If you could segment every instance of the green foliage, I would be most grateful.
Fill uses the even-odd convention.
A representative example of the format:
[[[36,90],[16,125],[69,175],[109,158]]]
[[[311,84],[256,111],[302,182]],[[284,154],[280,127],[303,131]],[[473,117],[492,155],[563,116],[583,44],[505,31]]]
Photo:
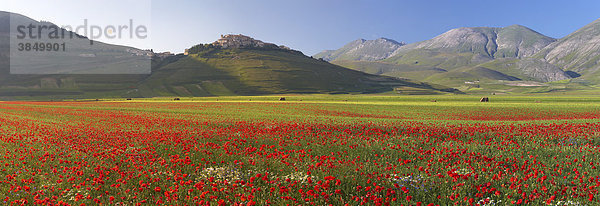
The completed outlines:
[[[188,54],[198,54],[198,53],[213,49],[217,48],[212,44],[199,44],[194,46],[193,46],[187,50],[188,52]]]

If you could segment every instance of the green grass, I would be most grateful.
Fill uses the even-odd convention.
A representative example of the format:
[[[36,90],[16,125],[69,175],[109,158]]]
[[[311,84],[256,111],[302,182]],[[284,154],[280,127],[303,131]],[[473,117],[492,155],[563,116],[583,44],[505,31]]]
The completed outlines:
[[[330,118],[342,121],[351,121],[366,120],[378,122],[413,121],[437,122],[437,121],[458,123],[459,122],[478,122],[474,120],[450,120],[437,114],[457,114],[478,111],[512,111],[512,115],[516,115],[520,112],[536,114],[551,111],[558,114],[563,112],[580,113],[597,111],[600,101],[600,97],[590,95],[584,96],[565,95],[561,96],[538,94],[540,95],[484,95],[490,98],[490,102],[486,103],[478,102],[482,96],[476,95],[407,95],[403,96],[367,95],[292,95],[246,96],[194,97],[183,97],[178,102],[169,97],[136,99],[127,102],[139,103],[154,102],[170,102],[174,103],[181,102],[185,104],[206,103],[220,103],[227,104],[231,103],[244,109],[243,111],[235,110],[230,113],[226,111],[221,115],[244,117],[239,120],[273,119],[284,119],[288,121],[294,121],[298,118],[305,118],[296,110],[290,108],[305,107],[312,107],[336,111],[371,114],[383,114],[393,116],[406,117],[401,119],[341,117],[335,116]],[[265,103],[282,106],[278,112],[260,112],[266,109],[259,106]],[[113,101],[120,102],[124,99],[102,99],[101,101]],[[279,101],[279,97],[285,97],[286,101]],[[289,115],[289,109],[293,110],[294,115]],[[164,112],[172,112],[169,110],[160,110]]]

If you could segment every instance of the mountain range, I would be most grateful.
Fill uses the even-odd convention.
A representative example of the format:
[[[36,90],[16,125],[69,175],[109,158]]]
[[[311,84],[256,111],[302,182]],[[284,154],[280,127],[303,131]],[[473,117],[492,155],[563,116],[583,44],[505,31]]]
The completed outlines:
[[[14,35],[9,27],[11,22],[50,26],[55,25],[50,22],[39,22],[19,14],[0,12],[0,99],[34,98],[39,99],[126,97],[255,95],[296,93],[357,94],[372,93],[407,94],[488,93],[538,93],[571,92],[584,93],[597,92],[600,84],[600,18],[565,37],[558,39],[551,38],[521,25],[513,25],[501,28],[489,27],[466,27],[453,29],[429,40],[408,44],[385,38],[372,40],[358,39],[336,50],[327,50],[311,57],[285,46],[265,42],[243,35],[224,35],[212,43],[191,46],[185,54],[157,53],[146,50],[94,41],[82,36],[67,45],[74,49],[56,56],[35,54],[31,56],[16,55],[10,48]],[[16,67],[15,62],[22,63]]]
[[[351,42],[337,50],[327,50],[314,56],[338,65],[369,73],[406,78],[454,87],[468,93],[504,93],[594,91],[600,82],[599,70],[600,66],[600,18],[564,38],[556,39],[546,36],[521,25],[513,25],[501,28],[487,27],[468,27],[453,29],[429,40],[408,44],[397,44],[392,48],[389,43],[397,41],[367,40],[361,39]]]
[[[244,35],[224,35],[213,43],[196,45],[189,48],[185,54],[155,53],[151,51],[93,41],[93,48],[90,40],[83,36],[67,43],[69,48],[74,48],[55,56],[36,53],[30,56],[17,55],[7,47],[14,36],[9,27],[11,22],[19,22],[25,24],[52,26],[51,22],[39,22],[22,15],[0,11],[0,97],[4,99],[18,99],[22,98],[45,99],[125,97],[192,96],[254,95],[296,93],[327,93],[331,94],[346,93],[355,94],[388,92],[410,94],[428,94],[461,93],[460,91],[448,87],[400,78],[370,74],[346,68],[321,60],[306,56],[301,52],[286,47],[260,41]],[[146,73],[137,71],[147,62],[150,71]],[[14,70],[15,61],[21,64],[17,73]]]

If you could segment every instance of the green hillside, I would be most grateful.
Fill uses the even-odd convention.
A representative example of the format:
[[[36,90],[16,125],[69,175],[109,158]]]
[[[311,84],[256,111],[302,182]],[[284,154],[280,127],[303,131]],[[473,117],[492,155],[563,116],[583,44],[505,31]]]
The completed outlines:
[[[299,52],[275,49],[235,48],[233,49],[210,49],[182,57],[176,61],[156,68],[151,76],[140,84],[140,91],[143,96],[166,96],[170,95],[187,96],[236,95],[250,95],[292,93],[373,93],[391,91],[395,88],[416,88],[428,90],[432,93],[443,93],[452,90],[445,87],[426,84],[403,79],[373,75],[345,68],[299,54]]]
[[[416,80],[423,80],[430,76],[435,74],[448,72],[446,70],[435,67],[428,66],[424,66],[416,64],[411,65],[409,64],[402,65],[378,61],[374,62],[362,61],[341,61],[337,60],[332,62],[334,64],[371,74],[383,75],[387,76],[400,77]]]
[[[447,87],[403,79],[369,74],[345,68],[305,56],[294,50],[247,48],[221,49],[214,48],[197,54],[172,56],[165,58],[153,58],[152,75],[77,75],[73,74],[53,75],[20,75],[8,74],[7,68],[1,68],[3,72],[0,76],[0,98],[5,99],[52,99],[75,98],[116,98],[172,96],[216,96],[297,93],[326,93],[330,94],[347,93],[353,94],[391,92],[406,94],[440,94],[459,91]]]

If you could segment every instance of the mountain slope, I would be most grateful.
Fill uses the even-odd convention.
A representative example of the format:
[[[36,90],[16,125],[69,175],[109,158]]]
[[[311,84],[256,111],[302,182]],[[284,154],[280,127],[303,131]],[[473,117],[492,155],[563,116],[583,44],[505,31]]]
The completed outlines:
[[[424,41],[401,46],[386,59],[376,60],[338,59],[331,60],[332,63],[364,72],[413,79],[465,89],[472,89],[472,82],[478,82],[477,89],[491,85],[495,88],[501,88],[497,85],[538,85],[529,83],[509,83],[518,81],[549,82],[570,79],[573,74],[565,72],[560,67],[535,57],[549,45],[557,43],[555,39],[543,35],[526,27],[518,25],[513,25],[501,28],[487,27],[458,28],[451,30],[432,39]],[[331,56],[334,52],[328,52]]]
[[[549,45],[536,55],[537,57],[562,68],[565,70],[572,71],[583,74],[586,78],[600,79],[597,74],[600,69],[600,19],[598,19],[589,24],[561,39]]]
[[[125,46],[108,44],[97,41],[93,41],[88,38],[61,28],[51,22],[37,21],[25,16],[18,14],[0,11],[0,27],[4,28],[4,32],[0,31],[5,35],[10,34],[10,39],[11,47],[16,49],[10,52],[11,60],[11,74],[144,74],[150,72],[150,60],[151,52]],[[58,51],[35,52],[35,44],[41,42],[45,45],[50,44],[59,49]],[[24,38],[17,38],[20,34],[16,28],[20,26],[30,29],[32,36],[24,35]],[[32,45],[30,51],[26,51],[17,50],[19,44],[28,44]]]
[[[390,39],[384,38],[378,38],[380,39],[371,40],[359,39],[351,42],[347,44],[341,48],[337,50],[326,50],[313,56],[316,58],[322,58],[327,61],[342,60],[374,61],[383,59],[387,58],[392,55],[395,51],[404,45],[404,43],[400,43]]]
[[[29,25],[41,25],[50,26],[55,24],[48,22],[39,22],[25,16],[18,14],[0,11],[0,98],[5,99],[11,99],[15,97],[40,98],[38,97],[49,98],[85,97],[93,98],[110,96],[114,97],[125,96],[135,90],[136,85],[149,75],[143,74],[110,74],[119,73],[120,69],[126,69],[126,73],[130,71],[127,65],[131,66],[130,62],[147,62],[149,71],[150,65],[149,56],[136,56],[131,52],[144,51],[134,48],[107,44],[95,41],[92,49],[89,39],[82,36],[77,36],[72,40],[64,40],[68,45],[68,51],[61,53],[60,57],[53,59],[51,54],[39,55],[33,52],[29,55],[13,55],[10,59],[10,43],[15,34],[11,35],[10,24]],[[20,62],[21,66],[28,64],[38,66],[26,68],[21,70],[37,74],[18,74],[18,71],[11,73],[11,63],[20,66],[14,62]],[[103,69],[104,74],[71,74],[67,71],[90,71],[95,68]],[[81,54],[97,52],[95,58],[78,56]],[[62,74],[48,74],[44,71],[58,72]],[[65,57],[76,62],[64,61]]]
[[[252,95],[286,93],[371,93],[389,91],[399,87],[424,91],[431,93],[456,92],[455,90],[440,86],[425,84],[408,80],[367,74],[362,72],[355,71],[302,55],[294,51],[279,49],[241,48],[209,48],[182,58],[156,69],[151,76],[141,84],[140,89],[144,96],[167,94],[176,94],[180,96],[240,95]]]
[[[545,36],[526,27],[518,25],[513,25],[502,28],[485,27],[461,28],[453,29],[432,39],[402,46],[397,49],[391,57],[379,61],[383,63],[397,65],[395,71],[387,69],[386,75],[413,78],[417,80],[427,80],[435,82],[436,78],[432,79],[427,77],[421,78],[416,77],[412,71],[407,72],[407,68],[420,68],[424,74],[441,69],[448,71],[459,69],[481,67],[481,65],[491,61],[505,62],[506,59],[525,59],[532,56],[556,40],[552,38]],[[539,64],[530,63],[535,60],[524,60],[523,63],[503,65],[499,68],[485,66],[485,68],[501,73],[506,72],[511,74],[495,75],[491,76],[499,77],[504,75],[513,76],[517,78],[543,82],[563,80],[571,78],[568,74],[556,67],[536,60]],[[360,63],[347,61],[333,60],[332,63],[363,71],[372,71],[377,70],[381,63]],[[456,80],[452,85],[461,84],[465,81],[472,81],[471,79],[459,78],[445,78]],[[474,79],[480,78],[489,79],[484,76],[470,75]],[[437,76],[443,77],[443,72],[436,72]],[[359,69],[355,66],[360,64]],[[496,80],[506,80],[501,78]]]
[[[470,28],[466,27],[453,29],[430,40],[407,45],[398,49],[395,53],[396,55],[408,52],[416,49],[431,50],[448,53],[472,53],[492,58],[515,57],[519,58],[531,56],[549,44],[557,40],[536,32],[526,27],[518,25],[513,25],[504,28],[482,27],[474,27]]]
[[[516,25],[501,28],[483,27],[461,28],[454,29],[429,40],[401,46],[389,58],[378,60],[342,59],[331,59],[332,63],[364,72],[412,79],[459,88],[464,91],[487,92],[491,91],[512,92],[549,92],[582,90],[591,91],[596,90],[600,82],[600,18],[565,37],[557,40],[543,35],[524,26]],[[329,51],[324,54],[331,55],[336,52]]]

